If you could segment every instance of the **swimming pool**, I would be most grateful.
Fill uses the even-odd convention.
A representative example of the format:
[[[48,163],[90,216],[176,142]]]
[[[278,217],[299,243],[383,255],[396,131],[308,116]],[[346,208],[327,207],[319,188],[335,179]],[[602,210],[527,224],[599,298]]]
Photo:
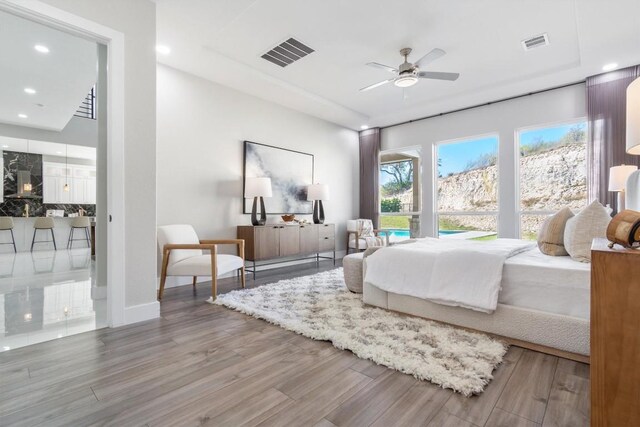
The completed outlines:
[[[384,229],[389,231],[389,237],[391,238],[396,237],[394,238],[406,239],[410,237],[410,231],[407,229]],[[456,234],[464,232],[464,230],[439,230],[439,235],[447,235]]]

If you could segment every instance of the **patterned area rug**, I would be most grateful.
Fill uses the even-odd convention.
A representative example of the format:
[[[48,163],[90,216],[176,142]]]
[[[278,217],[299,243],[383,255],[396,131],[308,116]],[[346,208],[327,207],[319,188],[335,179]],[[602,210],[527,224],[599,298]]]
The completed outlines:
[[[505,344],[486,335],[467,331],[424,319],[399,314],[362,304],[361,295],[350,293],[344,285],[342,268],[283,281],[254,288],[234,291],[218,296],[216,303],[264,320],[313,339],[331,341],[336,348],[350,350],[357,356],[453,390],[467,396],[480,393],[492,378],[492,372],[501,361],[507,349]]]

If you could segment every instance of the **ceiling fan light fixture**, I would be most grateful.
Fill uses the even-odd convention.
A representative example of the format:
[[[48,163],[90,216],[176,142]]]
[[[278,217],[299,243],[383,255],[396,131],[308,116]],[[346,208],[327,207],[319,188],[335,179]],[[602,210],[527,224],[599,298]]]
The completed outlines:
[[[416,76],[412,75],[406,75],[402,76],[399,76],[394,82],[395,86],[404,88],[412,86],[417,83],[418,79]]]

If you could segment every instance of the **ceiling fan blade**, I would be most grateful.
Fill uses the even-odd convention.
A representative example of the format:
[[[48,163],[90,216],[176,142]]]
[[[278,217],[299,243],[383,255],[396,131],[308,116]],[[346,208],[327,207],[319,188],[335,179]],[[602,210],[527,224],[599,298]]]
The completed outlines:
[[[459,73],[441,72],[432,72],[422,71],[418,73],[418,77],[423,78],[431,79],[442,80],[454,81],[458,79],[460,74]]]
[[[385,80],[368,86],[360,89],[361,92],[370,90],[371,89],[378,87],[393,81],[396,78],[390,78],[392,79]]]
[[[447,53],[443,50],[438,48],[435,48],[418,60],[415,64],[415,65],[419,67],[423,67],[434,61],[439,58],[445,55]]]
[[[367,63],[366,65],[374,67],[383,69],[394,74],[398,72],[399,71],[395,68],[382,64],[374,62],[369,62],[371,63]]]

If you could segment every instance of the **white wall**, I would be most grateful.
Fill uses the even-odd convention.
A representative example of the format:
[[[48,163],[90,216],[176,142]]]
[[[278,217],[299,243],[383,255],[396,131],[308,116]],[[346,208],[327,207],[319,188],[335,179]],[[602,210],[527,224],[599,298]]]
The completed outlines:
[[[339,249],[344,249],[346,228],[345,221],[358,216],[358,136],[356,132],[165,66],[158,64],[157,73],[157,216],[159,225],[182,223],[192,224],[202,238],[235,238],[237,225],[250,225],[250,215],[242,214],[243,141],[247,140],[313,154],[315,158],[315,181],[329,185],[332,198],[324,203],[327,223],[335,223],[337,227],[337,244]],[[270,215],[268,222],[279,222],[279,215]]]
[[[41,0],[45,3],[123,33],[125,45],[124,63],[125,103],[124,130],[124,192],[126,238],[125,243],[125,307],[143,306],[150,303],[157,307],[156,296],[156,132],[155,120],[156,90],[155,72],[156,60],[155,47],[156,27],[155,4],[148,0],[120,0],[98,1],[76,0]]]
[[[435,146],[438,142],[486,134],[499,134],[499,157],[498,161],[499,173],[499,233],[501,237],[518,237],[517,188],[515,156],[516,148],[515,130],[520,128],[568,121],[586,116],[585,86],[581,84],[472,109],[383,129],[381,135],[382,150],[413,146],[422,146],[423,175],[422,235],[436,236],[435,221],[434,178],[434,158]]]

